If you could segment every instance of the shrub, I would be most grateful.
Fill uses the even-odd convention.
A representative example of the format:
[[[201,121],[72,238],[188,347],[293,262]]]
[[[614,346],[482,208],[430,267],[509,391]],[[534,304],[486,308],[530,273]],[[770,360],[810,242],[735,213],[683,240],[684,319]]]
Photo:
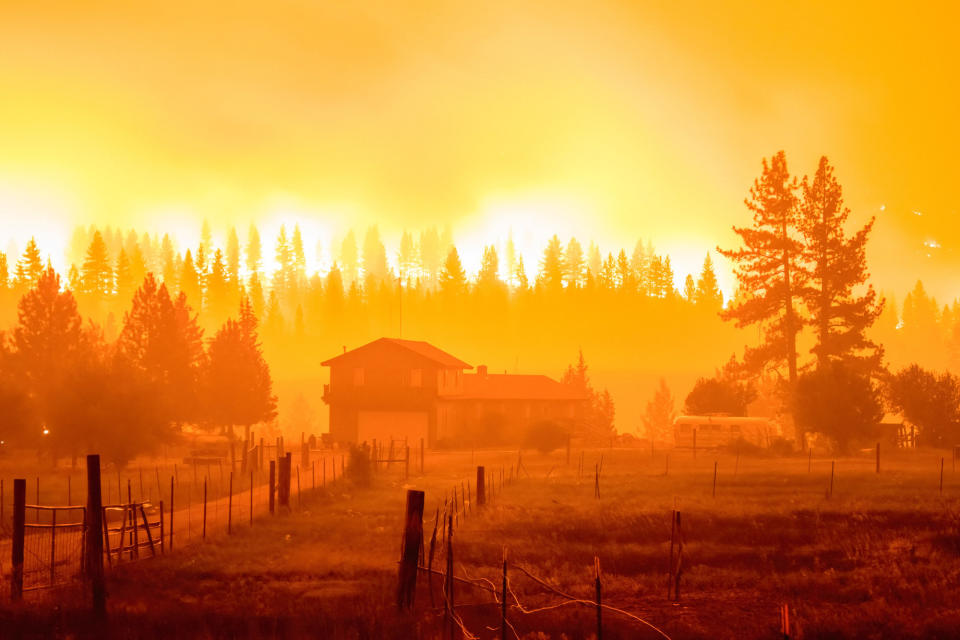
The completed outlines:
[[[555,421],[549,420],[541,420],[529,426],[524,441],[524,445],[529,448],[535,449],[540,452],[546,454],[562,447],[567,443],[569,435],[568,430],[562,425]]]

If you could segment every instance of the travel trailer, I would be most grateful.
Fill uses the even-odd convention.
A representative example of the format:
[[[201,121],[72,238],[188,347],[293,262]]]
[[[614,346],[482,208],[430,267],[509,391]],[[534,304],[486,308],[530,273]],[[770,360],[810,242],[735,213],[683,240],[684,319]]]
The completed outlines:
[[[674,421],[674,443],[676,448],[718,448],[742,439],[757,446],[769,447],[775,437],[781,435],[779,425],[767,418],[757,417],[710,415],[712,416],[678,416]]]

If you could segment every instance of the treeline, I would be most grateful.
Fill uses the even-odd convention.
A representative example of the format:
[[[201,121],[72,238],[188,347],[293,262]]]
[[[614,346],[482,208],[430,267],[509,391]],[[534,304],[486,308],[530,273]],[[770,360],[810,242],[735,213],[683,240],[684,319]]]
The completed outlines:
[[[247,426],[276,417],[271,377],[258,342],[256,317],[246,299],[207,342],[185,294],[173,295],[149,273],[135,291],[116,338],[109,341],[100,326],[81,317],[73,292],[63,287],[59,276],[51,267],[39,270],[34,284],[24,292],[17,305],[17,322],[11,331],[0,335],[0,414],[4,415],[3,438],[6,447],[35,448],[54,460],[64,456],[75,458],[86,451],[97,451],[121,466],[133,457],[168,442],[184,424],[198,425],[232,435],[234,425]]]
[[[796,442],[804,447],[812,436],[826,436],[844,453],[854,442],[875,437],[886,410],[899,411],[921,429],[921,442],[940,446],[960,436],[960,385],[952,375],[930,373],[915,364],[918,358],[937,366],[955,365],[960,343],[960,305],[946,306],[941,312],[919,283],[905,299],[901,314],[874,291],[868,280],[866,246],[874,219],[852,233],[846,228],[850,210],[844,206],[842,188],[826,157],[821,158],[814,175],[800,180],[789,172],[784,152],[767,159],[745,202],[754,219],[749,227],[733,227],[741,246],[719,252],[733,262],[738,283],[737,295],[719,315],[740,327],[757,326],[760,337],[756,346],[747,346],[740,360],[729,361],[713,378],[701,378],[686,397],[685,410],[692,413],[724,412],[740,414],[763,392],[779,401],[778,411],[793,422]],[[664,416],[668,397],[662,388],[649,406],[648,414]],[[890,371],[885,346],[912,365],[897,372]]]
[[[734,348],[734,331],[723,327],[715,314],[724,302],[709,255],[701,268],[677,291],[671,257],[657,253],[648,242],[604,254],[594,244],[552,237],[530,271],[508,237],[501,248],[486,246],[478,272],[467,274],[450,234],[434,229],[402,235],[399,247],[388,251],[375,226],[358,235],[350,231],[335,247],[318,250],[294,225],[266,243],[254,225],[241,239],[236,230],[228,229],[223,246],[215,244],[209,225],[204,224],[197,246],[182,248],[169,236],[87,227],[77,229],[70,244],[71,265],[62,284],[74,294],[81,314],[101,325],[106,341],[115,340],[121,330],[123,313],[141,279],[151,272],[174,295],[184,294],[204,331],[213,332],[246,295],[259,322],[266,357],[278,384],[283,425],[292,432],[322,430],[323,408],[317,397],[324,371],[318,364],[347,345],[353,347],[383,335],[424,338],[477,364],[489,364],[492,369],[545,373],[558,378],[582,347],[601,383],[617,395],[638,384],[655,369],[701,366]],[[42,247],[31,241],[23,254],[0,277],[0,307],[9,310],[45,267]],[[633,430],[630,397],[621,400],[622,430]],[[307,259],[308,245],[323,256],[320,262]]]

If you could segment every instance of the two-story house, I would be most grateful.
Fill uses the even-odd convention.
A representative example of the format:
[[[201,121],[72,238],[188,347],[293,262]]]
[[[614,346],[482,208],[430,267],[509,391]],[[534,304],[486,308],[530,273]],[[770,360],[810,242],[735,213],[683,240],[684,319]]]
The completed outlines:
[[[382,338],[320,363],[330,368],[330,383],[325,386],[323,399],[330,407],[330,434],[336,442],[358,442],[405,438],[412,444],[424,438],[427,445],[516,443],[521,440],[528,424],[546,419],[571,424],[582,418],[586,399],[576,391],[544,375],[489,374],[486,366],[479,366],[476,373],[467,373],[473,366],[426,342],[386,338]]]

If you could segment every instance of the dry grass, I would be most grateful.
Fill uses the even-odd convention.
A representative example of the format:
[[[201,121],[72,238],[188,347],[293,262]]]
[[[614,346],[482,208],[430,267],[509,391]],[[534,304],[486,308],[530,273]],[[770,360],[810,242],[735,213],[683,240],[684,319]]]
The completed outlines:
[[[593,557],[599,556],[604,571],[604,602],[642,616],[675,638],[769,638],[779,633],[779,605],[790,604],[794,637],[952,637],[960,626],[956,601],[960,593],[960,480],[947,460],[943,498],[938,493],[940,453],[932,451],[885,455],[882,474],[875,475],[871,454],[837,461],[834,496],[826,500],[830,462],[815,459],[808,474],[806,458],[751,459],[701,452],[696,461],[687,453],[672,454],[667,477],[662,453],[588,450],[583,459],[590,474],[577,481],[578,451],[567,467],[564,454],[524,454],[525,475],[507,487],[482,513],[470,513],[455,533],[457,574],[498,581],[502,547],[508,547],[511,560],[565,592],[588,599],[593,597]],[[414,615],[397,614],[393,601],[405,485],[396,469],[378,475],[371,489],[340,487],[307,500],[303,512],[257,521],[252,531],[242,526],[234,537],[190,546],[164,558],[112,571],[109,586],[113,637],[282,638],[438,638],[440,618],[422,587]],[[409,486],[426,490],[428,537],[437,505],[453,486],[473,475],[472,456],[499,479],[499,468],[516,464],[516,452],[470,452],[429,457],[426,476],[410,478]],[[57,594],[58,612],[50,613],[54,602],[30,600],[20,608],[4,610],[8,630],[30,630],[34,637],[104,634],[75,611],[76,597],[68,592]],[[575,605],[528,615],[511,608],[510,617],[521,637],[590,638],[596,624],[593,610]],[[671,510],[676,502],[683,515],[686,542],[681,602],[675,605],[665,598]],[[497,612],[488,593],[465,586],[457,589],[466,627],[482,637],[499,637]],[[510,582],[526,608],[553,604],[560,599],[513,568]],[[605,638],[655,637],[638,623],[610,612],[605,614]],[[601,499],[593,498],[593,467],[602,454]],[[717,498],[711,498],[714,459],[719,461]]]

